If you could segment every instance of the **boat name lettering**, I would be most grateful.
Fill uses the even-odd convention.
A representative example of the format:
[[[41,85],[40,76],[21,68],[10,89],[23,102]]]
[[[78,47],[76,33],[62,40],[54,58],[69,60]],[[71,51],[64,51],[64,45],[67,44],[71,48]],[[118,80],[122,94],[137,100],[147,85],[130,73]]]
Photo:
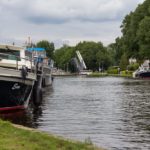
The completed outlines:
[[[12,88],[12,90],[19,89],[20,89],[20,85],[17,84],[19,83],[15,83]]]

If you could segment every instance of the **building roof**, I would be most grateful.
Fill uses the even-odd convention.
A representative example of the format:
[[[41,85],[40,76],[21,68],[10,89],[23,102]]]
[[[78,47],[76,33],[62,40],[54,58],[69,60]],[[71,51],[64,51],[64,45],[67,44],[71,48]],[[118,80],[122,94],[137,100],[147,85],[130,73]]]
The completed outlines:
[[[45,51],[45,49],[43,48],[38,48],[32,47],[34,48],[26,48],[27,51]]]
[[[22,47],[12,45],[0,44],[0,49],[10,50],[14,50],[19,51],[23,49]]]

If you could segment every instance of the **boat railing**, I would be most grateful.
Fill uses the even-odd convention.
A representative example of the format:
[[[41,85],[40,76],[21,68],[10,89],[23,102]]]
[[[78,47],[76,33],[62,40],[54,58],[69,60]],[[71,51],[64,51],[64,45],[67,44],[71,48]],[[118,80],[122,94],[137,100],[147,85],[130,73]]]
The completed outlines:
[[[24,60],[29,62],[30,66],[25,66],[30,68],[27,69],[31,72],[36,72],[36,68],[34,64],[35,64],[34,60],[26,57],[27,58],[25,58],[11,54],[0,53],[0,61],[4,59],[5,60],[11,60],[17,62],[15,63],[16,65],[14,68],[17,70],[21,69],[19,67],[19,62],[21,62],[21,60]]]

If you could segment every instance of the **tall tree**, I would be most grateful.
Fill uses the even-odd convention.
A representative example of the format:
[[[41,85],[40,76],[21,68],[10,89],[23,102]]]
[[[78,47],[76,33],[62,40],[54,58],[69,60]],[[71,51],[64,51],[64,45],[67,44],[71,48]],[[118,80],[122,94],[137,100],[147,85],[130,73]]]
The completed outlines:
[[[141,58],[146,59],[150,59],[150,18],[149,16],[145,16],[145,18],[140,22],[139,29],[137,33],[138,42],[140,46],[140,54]]]
[[[134,12],[132,12],[125,17],[123,21],[121,26],[122,36],[116,40],[116,45],[115,50],[116,48],[116,54],[117,58],[121,57],[125,52],[127,57],[128,58],[133,57],[138,59],[138,60],[147,58],[146,57],[147,55],[149,59],[150,47],[149,37],[150,19],[149,21],[150,13],[150,0],[145,0],[143,3],[143,4],[138,5]]]
[[[126,70],[127,68],[128,63],[128,59],[126,53],[124,53],[121,57],[120,64],[119,65],[121,69],[122,70]]]
[[[85,41],[84,42],[80,42],[80,43],[76,45],[75,49],[80,51],[81,54],[83,58],[88,69],[94,70],[92,71],[98,70],[99,66],[103,63],[103,66],[106,70],[107,68],[110,64],[110,57],[108,56],[109,54],[107,51],[106,46],[105,48],[101,42],[91,42],[93,41],[89,42]]]
[[[47,57],[52,58],[53,58],[54,50],[55,50],[54,43],[50,42],[46,40],[41,40],[43,41],[39,41],[36,45],[36,47],[40,47],[45,49],[46,51]]]
[[[74,47],[70,47],[65,45],[64,46],[60,48],[55,51],[54,56],[55,66],[64,70],[71,69],[69,70],[73,70],[70,68],[70,62],[72,58],[73,58],[75,54],[74,55],[75,51],[74,53]]]
[[[105,48],[101,42],[95,43],[97,42],[90,42],[84,41],[79,43],[74,47],[64,46],[61,48],[55,51],[55,55],[54,53],[55,58],[56,66],[60,68],[64,69],[67,64],[69,65],[70,70],[74,70],[73,69],[70,62],[72,59],[72,58],[76,57],[77,59],[76,51],[79,50],[82,56],[87,67],[87,69],[94,70],[92,71],[98,70],[100,65],[103,66],[104,70],[105,68],[106,70],[111,63],[111,56],[106,47]]]

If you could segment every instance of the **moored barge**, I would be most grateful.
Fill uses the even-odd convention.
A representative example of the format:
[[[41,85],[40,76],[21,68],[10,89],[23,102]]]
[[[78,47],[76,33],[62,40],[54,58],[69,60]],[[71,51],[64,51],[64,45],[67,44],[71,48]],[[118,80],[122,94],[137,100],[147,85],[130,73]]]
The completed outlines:
[[[32,60],[29,60],[25,55],[25,49],[21,47],[10,45],[0,45],[0,112],[5,111],[11,111],[25,108],[28,106],[29,102],[32,92],[34,84],[36,80],[36,73],[33,64]]]

